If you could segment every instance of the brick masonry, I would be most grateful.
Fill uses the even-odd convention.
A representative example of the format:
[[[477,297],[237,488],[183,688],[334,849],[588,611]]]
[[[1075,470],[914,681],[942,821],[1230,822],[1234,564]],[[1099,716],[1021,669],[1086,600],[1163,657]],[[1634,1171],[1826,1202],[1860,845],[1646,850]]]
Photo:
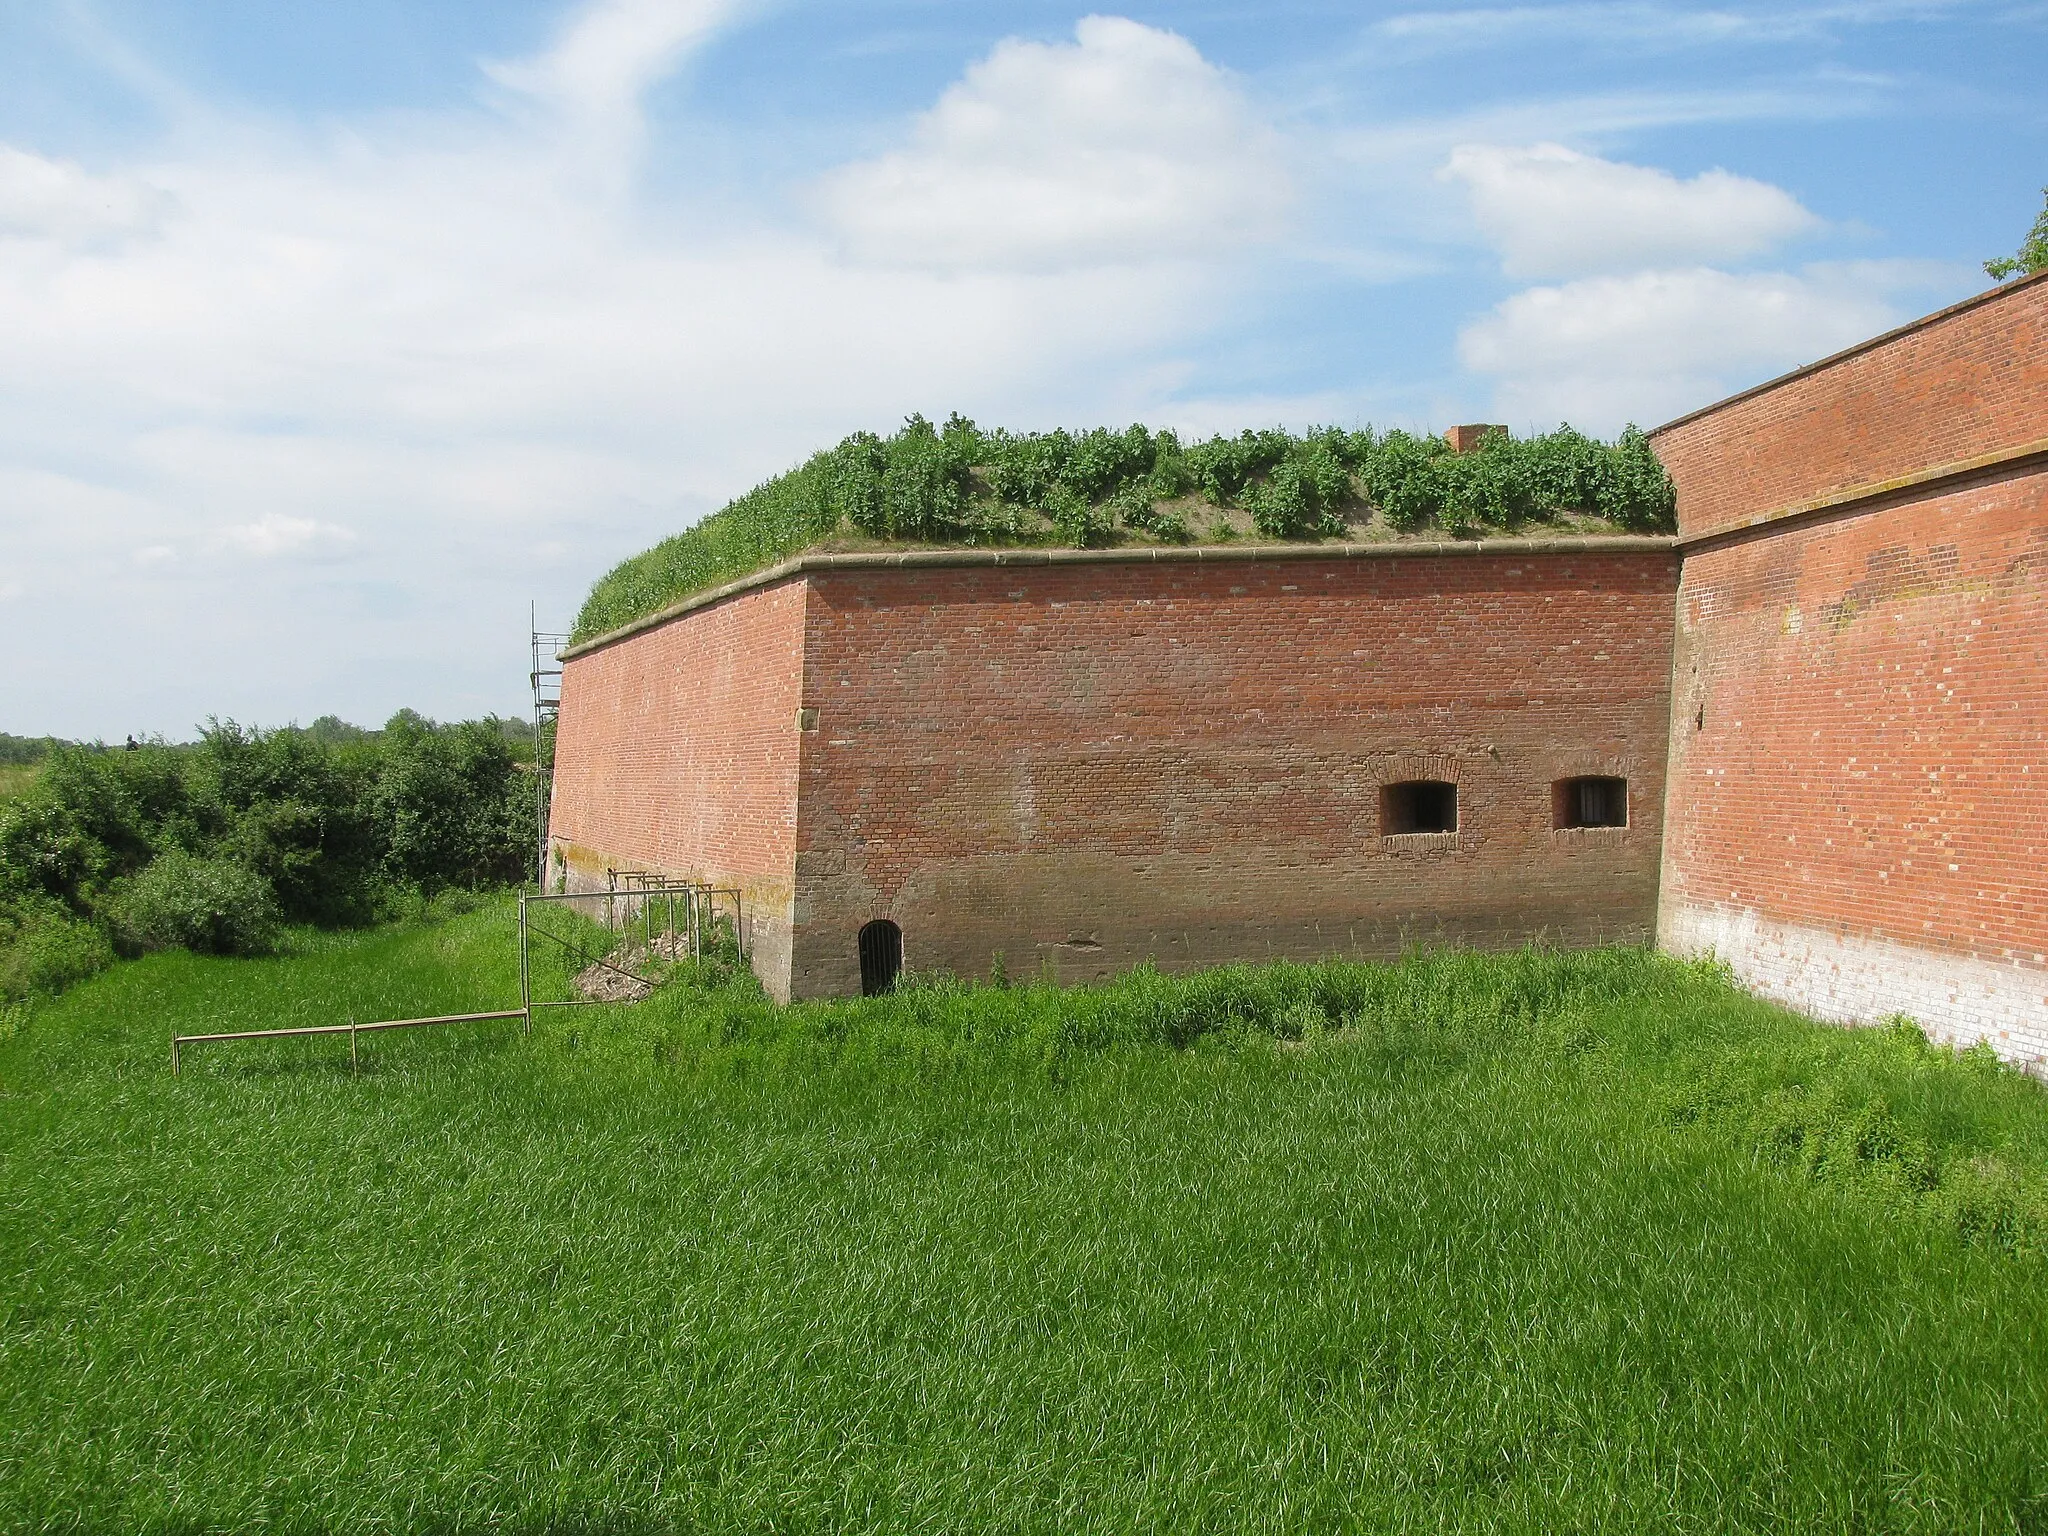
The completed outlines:
[[[1648,937],[1653,928],[1674,560],[1662,550],[1632,555],[1450,557],[1252,564],[1067,565],[1027,571],[847,572],[813,580],[804,697],[820,714],[805,749],[798,838],[796,995],[855,990],[857,928],[878,915],[901,924],[907,964],[984,975],[998,952],[1011,972],[1087,981],[1148,960],[1170,969],[1282,957],[1391,956],[1412,943],[1512,946],[1540,936],[1565,944]],[[1553,832],[1551,782],[1586,772],[1626,776],[1635,795],[1627,830]],[[1424,777],[1458,785],[1457,832],[1381,836],[1381,785]]]
[[[1834,358],[1658,429],[1652,443],[1679,488],[1680,534],[1690,540],[1734,527],[1760,515],[2048,438],[2048,280],[2039,277],[1990,293]]]
[[[553,857],[570,889],[603,889],[609,870],[641,870],[740,888],[750,942],[765,976],[786,978],[790,954],[805,599],[803,582],[763,587],[621,642],[582,652],[565,664],[550,833]]]
[[[2048,1054],[2048,490],[2040,457],[2026,451],[2048,435],[2048,285],[2034,282],[1924,323],[1902,335],[1662,429],[1653,440],[1678,484],[1684,559],[1674,663],[1674,702],[1660,928],[1663,943],[1682,952],[1712,948],[1756,989],[1833,1020],[1864,1021],[1903,1011],[1954,1042],[1990,1039],[2007,1057],[2039,1063]],[[1771,521],[1780,509],[1986,457],[1995,463]]]
[[[873,917],[900,923],[910,966],[1090,979],[1147,959],[1174,968],[1283,956],[1390,955],[1407,945],[1640,940],[1722,955],[1751,986],[1824,1017],[1854,1022],[1904,1011],[1954,1041],[1988,1039],[2017,1060],[2048,1059],[2048,829],[2041,786],[2048,656],[2048,280],[2017,283],[1659,429],[1653,440],[1679,486],[1680,542],[1468,549],[813,557],[777,568],[571,653],[566,669],[553,842],[572,882],[600,883],[608,866],[733,881],[746,889],[758,968],[777,997],[842,994],[858,987],[856,932]],[[1382,786],[1420,777],[1457,784],[1457,831],[1383,836]],[[1629,780],[1626,829],[1555,830],[1552,783],[1586,773]]]
[[[743,878],[760,925],[755,964],[778,997],[856,991],[858,927],[881,915],[902,925],[908,965],[984,974],[999,953],[1012,971],[1084,980],[1150,959],[1171,969],[1280,956],[1393,955],[1406,945],[1646,940],[1654,926],[1675,560],[1666,542],[1638,541],[1598,550],[1262,561],[1203,554],[1142,564],[1109,560],[931,569],[835,568],[792,574],[571,657],[565,671],[554,842],[577,884],[597,884],[607,866]],[[1628,828],[1553,831],[1552,782],[1589,772],[1629,779]],[[1381,835],[1381,785],[1419,777],[1458,785],[1456,833]]]

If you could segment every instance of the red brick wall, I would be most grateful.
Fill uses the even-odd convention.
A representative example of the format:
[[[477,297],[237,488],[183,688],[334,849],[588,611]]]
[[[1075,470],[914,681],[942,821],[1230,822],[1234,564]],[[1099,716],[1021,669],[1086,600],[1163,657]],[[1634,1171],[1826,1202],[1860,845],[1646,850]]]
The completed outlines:
[[[1923,498],[1916,503],[1687,555],[1681,597],[1664,887],[1666,937],[1683,949],[1712,943],[1764,989],[1822,1014],[1863,1019],[1901,1010],[1959,1038],[1990,1037],[2018,1057],[2048,1053],[2048,873],[2048,476],[2035,472]],[[1963,959],[2036,974],[1999,980]]]
[[[1736,525],[1755,515],[2048,438],[2048,281],[2032,280],[1801,377],[1678,422],[1653,434],[1655,448],[1679,487],[1680,533],[1689,538]]]
[[[1953,1040],[1989,1039],[2016,1059],[2048,1058],[2048,532],[2048,475],[2035,458],[1686,547],[1681,591],[1660,936],[1676,950],[1716,949],[1756,988],[1823,1017],[1861,1021],[1903,1011]],[[1654,440],[1678,484],[1681,527],[1690,533],[1727,528],[1833,486],[1871,484],[2048,438],[2048,284],[2035,283],[1658,434]]]
[[[828,572],[812,576],[804,703],[820,712],[803,748],[793,991],[803,996],[857,988],[856,930],[870,917],[891,916],[904,928],[906,964],[984,975],[999,950],[1012,973],[1084,980],[1152,958],[1171,969],[1277,956],[1392,955],[1407,943],[1517,944],[1540,935],[1563,943],[1646,938],[1654,927],[1676,561],[1654,552]],[[1380,785],[1419,776],[1458,782],[1461,826],[1453,835],[1381,838]],[[1628,777],[1633,824],[1625,830],[1552,831],[1552,780],[1584,772]]]
[[[743,890],[757,967],[772,990],[786,990],[795,843],[795,800],[806,584],[799,580],[748,592],[565,662],[550,835],[575,884],[602,884],[607,865],[735,884]]]

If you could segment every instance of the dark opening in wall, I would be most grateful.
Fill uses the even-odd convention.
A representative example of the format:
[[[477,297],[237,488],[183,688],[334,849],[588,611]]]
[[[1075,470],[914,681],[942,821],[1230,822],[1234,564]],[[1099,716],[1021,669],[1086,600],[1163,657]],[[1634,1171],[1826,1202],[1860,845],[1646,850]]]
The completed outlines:
[[[1621,777],[1589,776],[1558,780],[1553,785],[1553,824],[1555,828],[1624,827],[1628,824],[1627,780]]]
[[[1457,789],[1454,783],[1424,780],[1383,785],[1381,793],[1382,835],[1455,832],[1457,828]]]
[[[902,968],[902,934],[899,925],[889,919],[878,919],[863,925],[858,935],[858,949],[861,973],[862,996],[876,996],[891,991]]]

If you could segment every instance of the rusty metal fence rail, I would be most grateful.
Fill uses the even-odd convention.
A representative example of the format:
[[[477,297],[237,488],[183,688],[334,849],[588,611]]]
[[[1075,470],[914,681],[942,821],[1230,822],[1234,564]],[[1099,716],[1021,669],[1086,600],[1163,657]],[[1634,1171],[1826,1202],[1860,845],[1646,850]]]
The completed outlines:
[[[530,1013],[524,1008],[449,1015],[343,1024],[177,1036],[172,1037],[171,1054],[174,1077],[180,1074],[183,1048],[196,1044],[255,1039],[276,1039],[347,1034],[350,1038],[352,1070],[358,1065],[357,1037],[361,1034],[425,1026],[518,1018],[530,1030]]]
[[[670,964],[686,959],[701,961],[709,943],[726,935],[746,954],[745,916],[741,891],[698,882],[671,881],[651,874],[614,875],[607,890],[575,893],[520,894],[518,909],[520,1007],[411,1018],[172,1036],[171,1064],[174,1077],[181,1074],[183,1053],[190,1046],[235,1041],[349,1035],[351,1068],[359,1066],[358,1039],[364,1034],[429,1026],[515,1019],[530,1033],[535,1009],[601,1002],[598,998],[546,999],[534,996],[533,944],[536,938],[560,950],[557,960],[573,958],[576,967],[610,973],[649,990],[660,974],[642,975],[654,960]],[[534,918],[548,910],[584,918],[588,927],[584,934],[550,932]]]

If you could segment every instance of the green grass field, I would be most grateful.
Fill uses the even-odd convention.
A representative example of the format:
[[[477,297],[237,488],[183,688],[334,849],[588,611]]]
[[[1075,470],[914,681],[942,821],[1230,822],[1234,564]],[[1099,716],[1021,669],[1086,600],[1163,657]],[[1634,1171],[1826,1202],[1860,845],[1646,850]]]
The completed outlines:
[[[773,1010],[744,984],[675,986],[638,1006],[368,1039],[352,1076],[346,1041],[199,1047],[171,1079],[169,1033],[504,1005],[516,990],[506,907],[471,914],[353,937],[302,938],[281,959],[219,962],[171,952],[120,966],[12,1023],[0,1054],[0,1528],[9,1531],[1331,1530],[2048,1531],[2047,1098],[2011,1071],[1927,1048],[1906,1031],[1828,1031],[1742,997],[1713,972],[1629,951],[1132,977],[1098,990],[915,988],[890,999]]]
[[[0,800],[20,795],[34,782],[41,772],[41,764],[0,764]]]

